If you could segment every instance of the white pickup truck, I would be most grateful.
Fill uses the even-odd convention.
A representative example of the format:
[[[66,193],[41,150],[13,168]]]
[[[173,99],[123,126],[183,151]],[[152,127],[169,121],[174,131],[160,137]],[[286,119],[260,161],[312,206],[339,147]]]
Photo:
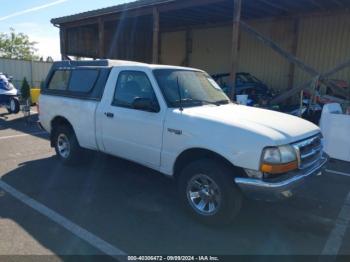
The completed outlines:
[[[180,198],[186,209],[193,215],[205,223],[230,223],[241,208],[242,196],[263,200],[274,200],[292,196],[294,192],[308,177],[320,175],[328,158],[323,152],[320,129],[311,123],[296,117],[272,111],[239,105],[232,103],[208,74],[198,69],[170,66],[145,64],[125,61],[98,60],[96,61],[66,61],[54,63],[40,97],[40,125],[51,134],[51,146],[55,148],[58,158],[65,164],[77,164],[88,149],[102,152],[133,161],[175,178],[178,184]]]

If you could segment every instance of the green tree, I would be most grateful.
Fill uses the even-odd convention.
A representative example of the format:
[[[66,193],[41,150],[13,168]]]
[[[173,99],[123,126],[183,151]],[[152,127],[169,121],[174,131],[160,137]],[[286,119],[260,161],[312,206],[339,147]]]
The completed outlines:
[[[24,78],[22,82],[21,91],[21,96],[24,101],[28,100],[30,96],[30,87],[28,82],[26,78]]]
[[[22,33],[16,33],[14,29],[10,27],[10,33],[0,33],[0,57],[12,59],[36,60],[40,58],[36,55],[37,49],[34,47],[37,43],[30,40],[28,36]]]

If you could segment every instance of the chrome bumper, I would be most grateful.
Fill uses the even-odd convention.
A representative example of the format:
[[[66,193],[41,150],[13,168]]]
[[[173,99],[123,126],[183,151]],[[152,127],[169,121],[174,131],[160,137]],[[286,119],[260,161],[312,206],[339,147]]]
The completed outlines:
[[[235,178],[235,181],[238,186],[247,197],[259,200],[274,201],[282,199],[291,197],[294,193],[305,181],[308,177],[321,175],[326,164],[328,160],[328,156],[324,154],[320,159],[318,163],[306,170],[299,170],[295,172],[290,173],[289,178],[276,182],[267,182],[259,179],[247,178]]]

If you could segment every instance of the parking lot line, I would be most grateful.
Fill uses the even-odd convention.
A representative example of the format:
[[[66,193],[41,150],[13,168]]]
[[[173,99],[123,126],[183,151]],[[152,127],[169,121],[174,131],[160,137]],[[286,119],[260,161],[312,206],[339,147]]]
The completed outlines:
[[[48,133],[44,131],[39,131],[41,132],[37,132],[22,134],[7,136],[0,137],[0,140],[10,139],[15,138],[28,136],[33,135],[41,135],[48,134]]]
[[[33,199],[26,195],[20,192],[0,179],[0,188],[18,200],[55,222],[75,235],[88,243],[97,249],[108,255],[113,257],[120,256],[124,256],[127,254],[120,249],[112,245],[93,234],[59,214]]]
[[[342,208],[336,220],[335,225],[329,236],[322,252],[322,255],[330,255],[331,257],[327,256],[325,260],[330,261],[335,261],[339,251],[342,245],[343,239],[350,221],[350,192],[349,192],[345,200]]]
[[[350,178],[350,174],[348,173],[338,171],[326,169],[325,171],[329,173],[337,174],[338,175],[349,176]]]

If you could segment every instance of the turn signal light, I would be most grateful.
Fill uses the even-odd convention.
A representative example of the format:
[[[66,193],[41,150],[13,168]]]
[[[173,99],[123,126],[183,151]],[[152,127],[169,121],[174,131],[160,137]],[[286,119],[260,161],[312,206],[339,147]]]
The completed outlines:
[[[298,168],[298,162],[296,161],[294,161],[289,163],[283,164],[273,164],[263,163],[260,168],[261,172],[265,173],[274,174],[279,174],[288,172],[294,170]]]

